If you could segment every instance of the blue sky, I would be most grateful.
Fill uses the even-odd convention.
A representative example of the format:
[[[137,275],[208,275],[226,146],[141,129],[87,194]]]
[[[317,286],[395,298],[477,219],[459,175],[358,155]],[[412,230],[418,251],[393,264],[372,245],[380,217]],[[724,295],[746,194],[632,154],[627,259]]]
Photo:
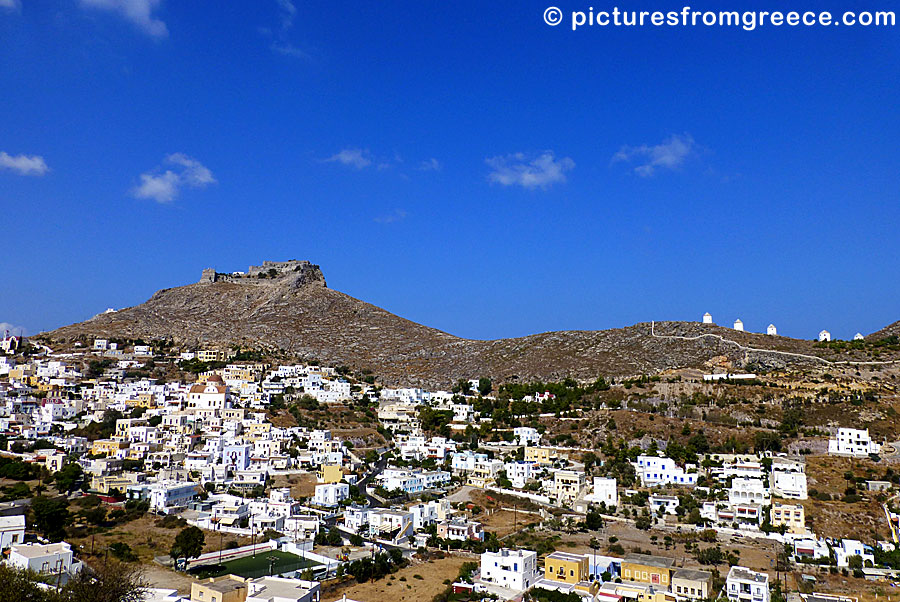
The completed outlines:
[[[139,304],[157,289],[195,282],[204,266],[230,272],[267,259],[308,259],[321,265],[330,286],[419,322],[470,338],[494,338],[561,329],[600,329],[664,319],[697,320],[707,310],[723,325],[740,316],[748,330],[761,331],[773,321],[785,335],[812,339],[822,327],[845,339],[900,319],[900,250],[898,66],[897,28],[731,29],[689,28],[553,28],[543,23],[544,2],[357,3],[326,1],[0,0],[0,218],[5,236],[0,273],[0,321],[36,332],[87,318],[107,308]],[[640,9],[680,10],[681,5],[648,0]],[[810,8],[840,12],[848,6],[818,1]],[[849,9],[891,9],[871,2],[853,2]],[[589,6],[559,1],[564,12]],[[728,9],[752,8],[737,0]]]

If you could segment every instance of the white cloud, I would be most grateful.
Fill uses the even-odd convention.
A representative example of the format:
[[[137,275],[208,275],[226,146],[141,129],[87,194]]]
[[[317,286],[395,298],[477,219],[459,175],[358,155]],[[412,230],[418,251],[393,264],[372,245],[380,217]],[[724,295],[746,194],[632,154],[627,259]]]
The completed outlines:
[[[493,169],[488,176],[489,181],[498,183],[504,186],[510,186],[515,185],[530,189],[539,188],[547,188],[556,183],[562,183],[566,181],[565,173],[572,170],[576,165],[571,158],[565,157],[556,160],[553,151],[546,151],[535,158],[529,159],[523,152],[504,156],[498,156],[486,159],[486,164]]]
[[[14,325],[10,323],[4,322],[0,322],[0,338],[4,338],[8,330],[9,336],[27,336],[27,329],[23,327]]]
[[[387,224],[394,223],[403,220],[407,216],[407,212],[401,209],[395,209],[394,211],[388,214],[374,218],[374,221],[378,223]]]
[[[682,166],[692,155],[696,153],[697,147],[695,142],[689,134],[682,135],[672,135],[661,143],[653,146],[643,145],[635,147],[623,146],[613,157],[612,162],[622,161],[627,162],[639,161],[639,165],[634,168],[634,172],[641,177],[653,176],[658,169],[676,170]]]
[[[151,13],[161,5],[161,0],[80,0],[82,6],[90,8],[101,9],[114,12],[137,26],[150,36],[160,38],[168,36],[168,30],[166,24]]]
[[[11,11],[19,11],[21,8],[21,4],[20,0],[0,0],[0,9],[5,9]]]
[[[0,151],[0,169],[7,169],[15,172],[20,175],[27,175],[41,176],[49,172],[49,168],[46,163],[43,157],[36,155],[29,156],[22,154],[14,156],[10,155],[6,152]]]
[[[369,151],[356,148],[348,148],[342,150],[324,161],[329,162],[336,162],[359,169],[362,169],[372,164],[372,160]]]
[[[433,158],[429,158],[428,160],[422,161],[419,165],[418,169],[422,171],[440,171],[443,167],[441,163],[437,159]]]
[[[282,29],[288,29],[292,27],[297,11],[296,7],[291,0],[276,0],[280,10]]]
[[[198,161],[182,153],[172,153],[165,158],[166,163],[175,166],[175,170],[168,169],[161,173],[148,172],[140,175],[140,184],[131,191],[135,197],[142,199],[149,199],[161,203],[169,203],[176,199],[184,187],[203,188],[216,182],[212,172]]]
[[[198,161],[182,153],[174,153],[167,156],[166,159],[169,163],[183,167],[184,169],[181,175],[181,179],[190,186],[197,187],[202,187],[216,182],[211,171]]]

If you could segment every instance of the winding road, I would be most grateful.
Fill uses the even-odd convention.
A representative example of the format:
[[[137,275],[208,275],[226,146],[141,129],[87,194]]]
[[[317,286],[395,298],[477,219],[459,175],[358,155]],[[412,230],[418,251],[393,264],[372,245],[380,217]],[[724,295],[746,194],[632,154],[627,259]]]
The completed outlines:
[[[706,334],[689,337],[676,335],[661,335],[655,333],[655,322],[651,322],[651,336],[655,338],[691,341],[699,340],[705,338],[713,338],[734,345],[744,352],[752,352],[774,354],[803,359],[807,359],[821,362],[828,365],[888,365],[900,362],[900,360],[876,361],[833,361],[812,355],[767,349],[748,347],[717,334]]]

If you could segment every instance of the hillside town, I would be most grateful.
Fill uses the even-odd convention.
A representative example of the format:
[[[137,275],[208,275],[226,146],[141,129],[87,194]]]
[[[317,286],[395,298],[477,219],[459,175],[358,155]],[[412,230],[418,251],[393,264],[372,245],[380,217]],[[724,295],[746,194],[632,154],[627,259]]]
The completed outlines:
[[[874,599],[900,581],[900,514],[896,503],[900,473],[889,461],[898,448],[864,428],[818,426],[798,435],[802,447],[782,445],[781,438],[792,436],[787,409],[775,431],[757,430],[749,443],[734,437],[719,446],[711,440],[712,409],[698,421],[682,411],[676,435],[665,438],[638,427],[625,434],[622,416],[666,417],[659,399],[624,394],[662,381],[661,377],[497,386],[486,378],[458,379],[450,391],[384,387],[373,374],[311,362],[277,362],[263,352],[220,348],[181,349],[166,341],[84,339],[61,350],[41,340],[5,337],[0,358],[0,548],[5,566],[34,572],[57,589],[90,566],[114,560],[144,567],[146,602],[297,602],[386,600],[392,587],[401,600],[695,601],[770,602],[789,600],[844,602]],[[875,507],[874,527],[855,537],[821,517],[809,518],[816,505],[864,504]],[[720,369],[668,377],[669,383],[701,387],[776,386],[770,376]],[[825,492],[824,464],[842,474],[835,494]],[[604,435],[585,446],[583,437],[599,429]],[[765,427],[765,412],[747,424]],[[356,588],[383,582],[382,590]],[[700,404],[696,394],[682,409]]]

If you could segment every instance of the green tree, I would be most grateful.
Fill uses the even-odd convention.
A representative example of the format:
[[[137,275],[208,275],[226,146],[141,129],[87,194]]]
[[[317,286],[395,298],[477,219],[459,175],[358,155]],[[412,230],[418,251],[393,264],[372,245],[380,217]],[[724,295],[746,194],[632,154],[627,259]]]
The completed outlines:
[[[193,558],[199,556],[202,552],[205,541],[205,536],[202,530],[194,526],[189,526],[181,530],[176,537],[170,552],[170,555],[174,558]]]
[[[43,496],[37,496],[32,499],[31,509],[34,527],[43,533],[46,538],[52,541],[60,541],[66,536],[65,525],[69,522],[70,514],[68,508],[68,501],[64,498],[50,498]]]
[[[97,566],[95,569],[84,569],[70,581],[62,590],[62,601],[67,602],[142,602],[146,597],[148,590],[148,584],[144,581],[142,572],[139,565],[131,565],[115,561],[110,561]]]
[[[43,589],[39,585],[38,576],[34,573],[19,570],[4,564],[0,564],[0,602],[62,602],[62,598],[55,591]]]
[[[771,431],[758,431],[754,437],[754,444],[756,452],[763,452],[768,451],[777,452],[781,450],[782,444],[781,435]]]
[[[492,382],[489,378],[481,377],[478,382],[478,392],[483,396],[489,395],[492,391]]]

